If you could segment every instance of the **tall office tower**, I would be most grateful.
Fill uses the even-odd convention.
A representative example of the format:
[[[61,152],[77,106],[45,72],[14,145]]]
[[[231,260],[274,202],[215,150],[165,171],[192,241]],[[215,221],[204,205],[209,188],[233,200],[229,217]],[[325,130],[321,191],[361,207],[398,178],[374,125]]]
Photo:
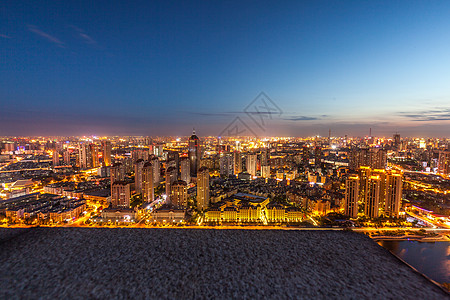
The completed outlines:
[[[160,166],[160,162],[158,158],[157,157],[153,157],[151,161],[153,168],[153,176],[154,184],[158,185],[160,181],[160,171],[161,173]]]
[[[190,182],[190,162],[188,158],[182,158],[181,161],[180,166],[181,164],[181,177],[180,175],[181,180],[186,182],[188,185]]]
[[[144,201],[148,201],[150,202],[154,200],[154,188],[153,171],[153,167],[151,163],[150,162],[146,162],[143,166],[142,173],[142,187],[143,199]]]
[[[236,175],[242,172],[242,160],[241,153],[239,151],[235,151],[233,154],[234,168],[234,175]]]
[[[370,167],[374,169],[385,169],[387,164],[387,151],[383,149],[377,148],[371,148],[369,154]]]
[[[316,146],[314,149],[314,151],[315,165],[317,166],[321,164],[322,154],[322,150],[320,146]]]
[[[102,154],[103,166],[110,166],[111,164],[111,156],[112,146],[110,141],[102,141]]]
[[[398,174],[389,174],[387,176],[385,208],[384,207],[385,215],[392,217],[398,218],[401,204],[402,194],[402,175]]]
[[[126,182],[122,181],[117,181],[112,184],[111,203],[112,207],[129,207],[130,205],[130,199],[131,195],[130,188],[130,184]]]
[[[137,194],[141,194],[142,192],[142,179],[143,167],[145,163],[143,159],[138,159],[135,163],[135,190]]]
[[[114,182],[119,181],[123,181],[125,178],[125,171],[124,166],[120,163],[115,163],[115,164],[111,166],[110,170],[111,186]]]
[[[393,137],[393,145],[394,151],[400,151],[401,149],[401,143],[400,134],[394,134]]]
[[[203,210],[208,208],[209,206],[209,194],[210,190],[209,181],[209,170],[205,167],[201,167],[203,168],[199,169],[197,183],[197,207],[199,210]]]
[[[92,157],[92,168],[94,168],[99,167],[100,163],[99,162],[99,154],[97,145],[93,144],[90,144],[91,153]]]
[[[222,176],[228,177],[233,175],[234,173],[234,168],[233,157],[231,153],[222,153],[222,155],[219,160],[219,164],[220,174]]]
[[[186,182],[181,180],[177,180],[172,184],[171,189],[170,200],[172,205],[179,208],[185,208],[187,204],[187,186]]]
[[[70,152],[69,150],[65,150],[63,153],[63,160],[65,165],[70,165],[71,161],[70,160]]]
[[[309,160],[310,154],[309,156],[310,152],[309,149],[306,145],[302,147],[302,160],[303,164],[309,164]]]
[[[169,201],[170,203],[171,188],[172,184],[177,180],[177,173],[175,168],[173,167],[168,167],[170,168],[166,169],[165,176],[165,180],[166,194],[167,198]]]
[[[247,171],[250,175],[255,176],[256,176],[257,166],[257,155],[255,154],[248,154],[246,164]]]
[[[91,148],[89,144],[87,143],[81,143],[79,146],[79,167],[82,169],[88,169],[92,168],[92,157]]]
[[[264,166],[261,166],[261,176],[264,178],[270,178],[270,166],[268,165]]]
[[[358,177],[350,177],[346,180],[345,191],[345,215],[346,215],[352,218],[356,218],[357,216],[358,211],[359,189],[360,185],[360,181]]]
[[[54,150],[52,156],[53,163],[53,167],[58,166],[59,164],[59,152],[56,150]]]
[[[199,167],[200,155],[200,143],[199,139],[196,135],[194,130],[192,135],[189,139],[188,144],[188,155],[190,162],[190,171],[191,177],[197,177],[197,172]]]
[[[158,157],[161,157],[163,154],[163,145],[153,145],[153,154]]]
[[[366,183],[364,210],[365,215],[370,218],[377,218],[379,215],[379,208],[380,208],[379,204],[380,192],[381,180],[379,176],[370,176]]]
[[[448,175],[450,174],[450,151],[448,150],[441,150],[440,152],[439,150],[438,165],[438,172],[439,174]]]
[[[165,168],[166,170],[171,167],[175,168],[176,170],[176,161],[173,159],[168,159],[165,164]]]

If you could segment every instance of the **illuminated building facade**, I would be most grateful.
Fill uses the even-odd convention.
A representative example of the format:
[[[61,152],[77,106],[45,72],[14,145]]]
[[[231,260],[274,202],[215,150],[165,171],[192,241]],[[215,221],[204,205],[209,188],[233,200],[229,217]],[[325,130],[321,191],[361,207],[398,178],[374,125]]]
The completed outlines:
[[[247,169],[247,172],[252,176],[256,176],[257,168],[257,155],[255,154],[249,154],[247,157],[246,165]]]
[[[198,137],[196,135],[194,130],[193,133],[188,142],[188,156],[190,163],[190,173],[191,177],[197,177],[197,173],[199,166],[199,162],[201,158],[200,147],[200,142]]]
[[[171,193],[170,198],[171,204],[178,208],[185,208],[187,204],[187,185],[185,181],[179,180],[173,183],[171,187]]]
[[[112,146],[110,141],[102,141],[102,154],[103,166],[110,166],[111,164],[111,156]]]
[[[153,167],[151,163],[150,162],[146,162],[143,166],[142,173],[142,191],[144,203],[146,201],[150,202],[154,200],[154,188],[153,171]]]
[[[385,215],[391,217],[398,218],[400,210],[402,195],[402,176],[399,174],[388,174],[387,177],[386,191],[385,204]]]
[[[379,203],[380,195],[381,180],[379,176],[370,176],[367,181],[366,184],[364,211],[365,215],[370,218],[375,218],[379,217],[379,213],[380,207]]]
[[[203,210],[208,208],[209,206],[210,189],[209,182],[209,172],[208,168],[204,167],[203,167],[198,171],[197,186],[197,207],[199,210]]]
[[[360,181],[359,177],[351,177],[346,180],[345,191],[345,215],[346,215],[352,218],[356,218],[358,213],[358,202],[360,193],[359,188],[360,190]]]
[[[234,172],[235,175],[237,175],[242,172],[242,160],[241,153],[239,151],[235,151],[233,154]]]
[[[127,182],[121,181],[117,181],[112,184],[112,186],[111,203],[112,207],[129,207],[130,205],[130,196],[131,198],[130,184]]]
[[[189,184],[191,180],[190,177],[190,162],[188,158],[182,158],[180,164],[180,175],[181,173],[180,179],[184,181],[188,184]]]
[[[135,163],[135,170],[134,174],[135,180],[135,190],[137,194],[142,194],[143,176],[142,177],[143,172],[143,168],[145,163],[143,159],[138,159]]]

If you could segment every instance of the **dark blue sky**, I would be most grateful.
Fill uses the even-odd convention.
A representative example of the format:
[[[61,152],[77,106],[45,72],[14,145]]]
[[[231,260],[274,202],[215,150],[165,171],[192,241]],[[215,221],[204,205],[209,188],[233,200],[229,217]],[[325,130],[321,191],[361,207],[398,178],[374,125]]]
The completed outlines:
[[[256,126],[242,111],[262,90],[284,111],[255,131],[260,135],[327,135],[329,127],[335,135],[367,135],[370,127],[375,135],[390,135],[397,131],[404,135],[448,136],[450,115],[450,1],[444,1],[282,1],[221,1],[91,1],[3,1],[0,5],[0,135],[54,134],[59,135],[83,134],[188,135],[195,126],[199,135],[217,135],[238,115],[251,127]]]

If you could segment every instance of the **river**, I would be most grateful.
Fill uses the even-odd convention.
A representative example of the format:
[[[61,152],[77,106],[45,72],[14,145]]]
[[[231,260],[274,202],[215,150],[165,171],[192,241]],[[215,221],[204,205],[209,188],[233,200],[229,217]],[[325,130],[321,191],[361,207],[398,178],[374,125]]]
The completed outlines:
[[[442,283],[450,283],[450,242],[429,242],[407,241],[390,240],[388,241],[377,241],[380,245],[394,253],[416,269],[437,282]]]

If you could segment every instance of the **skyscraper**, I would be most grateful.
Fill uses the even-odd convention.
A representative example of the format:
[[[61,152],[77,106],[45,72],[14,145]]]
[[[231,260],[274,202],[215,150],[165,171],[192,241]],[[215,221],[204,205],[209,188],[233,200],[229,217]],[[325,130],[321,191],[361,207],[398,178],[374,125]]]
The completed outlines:
[[[143,167],[145,163],[143,159],[138,159],[135,163],[135,190],[137,194],[141,194],[142,192],[142,177]]]
[[[380,195],[381,180],[379,176],[370,176],[366,184],[364,211],[365,215],[370,218],[377,218],[379,215],[379,211],[380,207],[379,203]]]
[[[172,184],[171,189],[170,200],[172,205],[179,208],[185,208],[187,204],[187,186],[186,182],[181,180],[177,180]]]
[[[233,157],[231,153],[222,153],[220,158],[219,161],[220,175],[225,177],[232,176],[234,173],[234,168]]]
[[[255,154],[249,154],[247,157],[246,165],[247,169],[247,171],[250,175],[255,176],[256,176],[257,166],[257,155]]]
[[[170,202],[171,191],[171,187],[173,183],[177,180],[177,175],[176,168],[174,167],[168,167],[170,168],[166,169],[165,176],[165,180],[166,194],[167,198],[169,201]]]
[[[160,162],[158,158],[159,157],[153,157],[151,161],[152,162],[153,170],[153,176],[154,184],[157,185],[160,183],[160,171],[161,173],[160,166]]]
[[[443,151],[439,151],[438,164],[438,172],[439,174],[448,175],[450,174],[450,151],[448,150],[441,150]]]
[[[63,154],[63,158],[65,166],[66,165],[70,165],[71,161],[70,160],[70,152],[69,150],[65,150]]]
[[[208,208],[209,206],[209,194],[210,190],[209,183],[209,170],[205,167],[203,167],[199,169],[197,182],[197,207],[199,210],[203,210]]]
[[[59,160],[59,152],[56,150],[54,150],[52,156],[53,163],[53,167],[58,166],[60,161]]]
[[[91,148],[89,144],[90,143],[81,143],[79,146],[78,151],[79,149],[79,167],[82,169],[88,169],[92,168],[92,157]]]
[[[402,194],[402,175],[398,174],[388,174],[387,177],[386,191],[385,204],[385,214],[391,217],[398,218],[401,204]]]
[[[102,141],[102,154],[103,166],[110,166],[111,164],[111,156],[112,146],[110,141]]]
[[[112,184],[112,186],[111,203],[113,207],[129,207],[130,205],[130,199],[131,195],[130,188],[130,184],[126,182],[122,181],[116,181],[116,182]]]
[[[241,153],[238,151],[236,151],[235,150],[233,159],[234,163],[234,174],[236,175],[242,172],[242,160]]]
[[[400,151],[401,149],[401,143],[400,134],[396,133],[398,134],[394,134],[393,139],[393,145],[394,151]]]
[[[182,158],[181,161],[180,166],[181,164],[180,170],[181,168],[181,174],[180,178],[188,184],[190,183],[190,162],[188,158]]]
[[[121,163],[117,163],[113,165],[112,165],[110,170],[111,186],[114,182],[119,181],[123,181],[125,178],[125,171],[123,166]]]
[[[96,144],[90,144],[90,150],[92,157],[92,168],[95,168],[99,167],[100,163],[99,162],[99,155],[98,148]]]
[[[357,217],[358,209],[359,191],[360,181],[358,177],[350,177],[346,180],[345,191],[345,215],[346,215],[352,218],[356,218]]]
[[[200,143],[199,139],[196,135],[194,130],[192,135],[189,139],[188,144],[188,155],[190,162],[190,171],[191,177],[197,177],[197,171],[199,167],[200,153]]]
[[[151,163],[150,162],[146,162],[143,166],[142,173],[142,189],[143,199],[144,201],[148,201],[150,202],[154,200],[154,188],[153,171],[153,167]]]

